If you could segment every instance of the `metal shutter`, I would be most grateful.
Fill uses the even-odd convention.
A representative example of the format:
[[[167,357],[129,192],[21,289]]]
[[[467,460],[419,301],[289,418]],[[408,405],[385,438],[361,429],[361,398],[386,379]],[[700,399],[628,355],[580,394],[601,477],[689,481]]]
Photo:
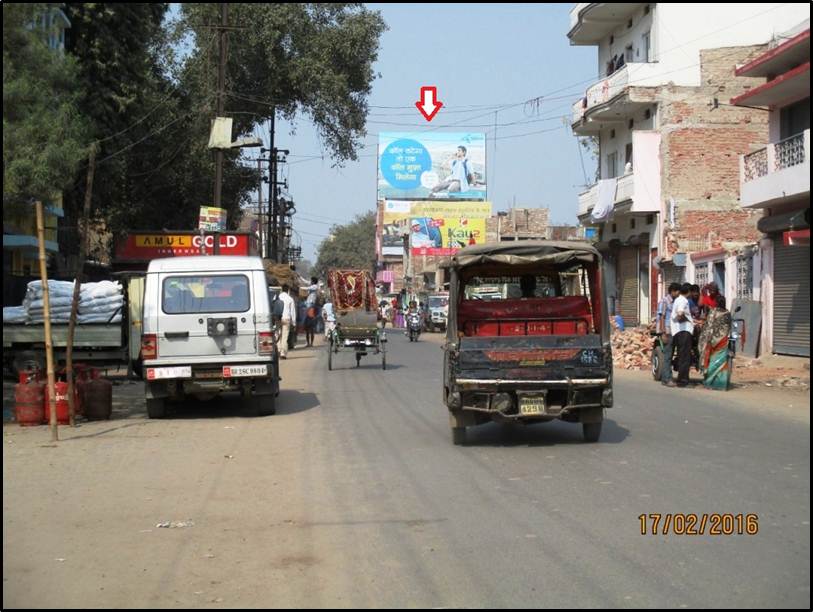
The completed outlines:
[[[810,357],[810,246],[784,246],[781,234],[774,236],[774,302],[773,325],[773,351],[777,353]]]
[[[617,310],[622,317],[626,326],[630,327],[639,325],[639,311],[638,302],[639,292],[638,247],[626,247],[619,250],[617,280],[619,291]]]

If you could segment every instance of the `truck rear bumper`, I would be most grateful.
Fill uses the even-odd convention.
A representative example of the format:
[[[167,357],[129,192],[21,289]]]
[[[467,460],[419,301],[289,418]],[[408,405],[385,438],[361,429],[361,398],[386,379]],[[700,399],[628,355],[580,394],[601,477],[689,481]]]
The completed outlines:
[[[455,385],[462,390],[481,389],[496,389],[508,386],[519,389],[533,387],[557,387],[564,388],[576,386],[586,387],[601,386],[605,386],[610,383],[609,378],[590,378],[568,379],[539,379],[535,380],[523,379],[483,379],[461,378],[455,380]]]

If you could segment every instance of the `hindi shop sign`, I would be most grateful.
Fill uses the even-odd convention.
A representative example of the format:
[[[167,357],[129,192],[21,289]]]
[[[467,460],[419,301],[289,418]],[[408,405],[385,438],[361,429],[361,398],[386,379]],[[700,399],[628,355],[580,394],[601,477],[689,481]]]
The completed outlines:
[[[155,233],[131,234],[123,241],[118,244],[116,250],[116,260],[121,261],[147,261],[158,258],[201,255],[201,236],[196,233],[184,233],[176,232],[171,234]],[[220,255],[237,255],[244,256],[253,255],[257,253],[256,240],[247,234],[236,234],[231,233],[218,235]],[[206,254],[213,254],[215,237],[211,235],[204,235],[203,242]]]

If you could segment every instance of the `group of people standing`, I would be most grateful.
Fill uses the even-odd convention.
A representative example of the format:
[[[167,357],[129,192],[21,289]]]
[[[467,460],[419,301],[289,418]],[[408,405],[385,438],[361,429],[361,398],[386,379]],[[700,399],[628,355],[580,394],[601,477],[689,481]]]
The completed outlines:
[[[697,359],[697,366],[703,375],[703,383],[707,388],[726,389],[729,383],[728,342],[732,322],[730,313],[726,309],[726,300],[715,283],[706,284],[701,291],[699,285],[670,283],[667,294],[659,302],[656,320],[656,331],[661,333],[664,347],[663,361],[661,365],[660,380],[666,386],[686,387],[689,383],[689,372],[695,355]],[[676,384],[672,382],[672,362],[675,349],[677,353],[678,373]]]

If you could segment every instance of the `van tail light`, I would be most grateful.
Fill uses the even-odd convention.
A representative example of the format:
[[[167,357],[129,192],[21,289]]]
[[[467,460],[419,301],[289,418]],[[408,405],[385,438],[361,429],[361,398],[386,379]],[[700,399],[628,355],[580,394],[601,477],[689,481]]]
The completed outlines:
[[[576,330],[577,334],[582,335],[587,335],[588,331],[587,323],[585,321],[581,320],[577,322],[576,326]]]
[[[258,342],[259,354],[264,355],[269,355],[273,353],[274,347],[273,332],[259,332],[258,337]]]
[[[141,340],[141,356],[143,360],[157,359],[158,355],[157,334],[143,334]]]

